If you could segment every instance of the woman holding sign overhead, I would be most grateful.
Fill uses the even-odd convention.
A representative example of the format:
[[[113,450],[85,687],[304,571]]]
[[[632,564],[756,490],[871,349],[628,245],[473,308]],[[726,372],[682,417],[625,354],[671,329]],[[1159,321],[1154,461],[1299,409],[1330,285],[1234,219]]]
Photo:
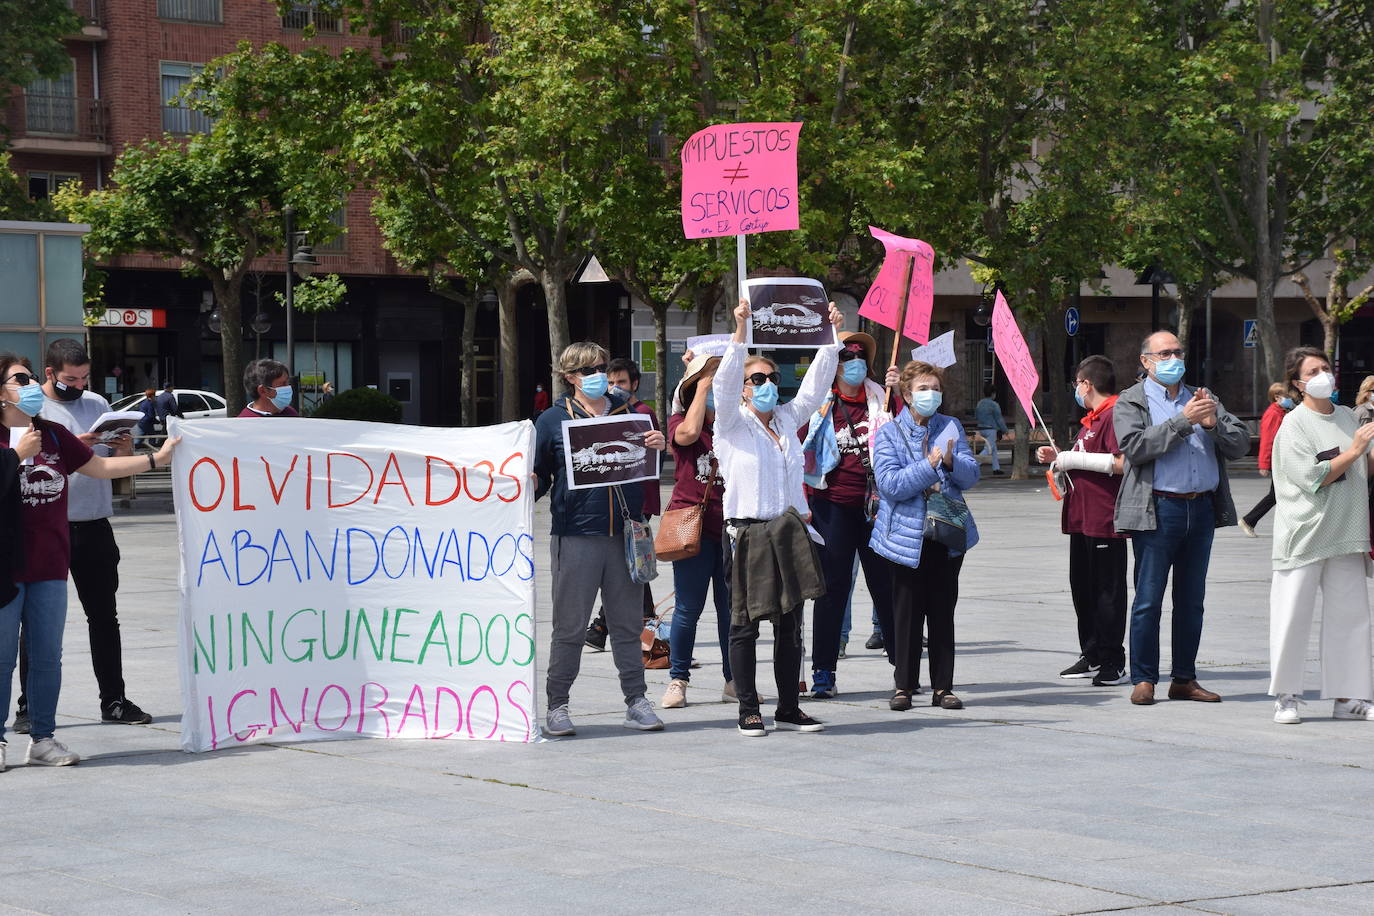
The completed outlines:
[[[796,432],[819,407],[830,387],[838,358],[838,344],[820,346],[794,401],[778,405],[779,370],[771,360],[747,354],[745,342],[752,309],[743,298],[735,311],[737,327],[711,384],[717,411],[714,446],[726,487],[722,503],[729,537],[731,601],[730,662],[739,701],[739,732],[749,738],[767,734],[755,685],[757,639],[761,620],[770,619],[774,626],[774,675],[779,697],[774,718],[775,728],[820,731],[824,726],[800,709],[798,681],[802,658],[802,604],[823,593],[824,586],[815,547],[808,533],[808,509],[803,488],[802,447]],[[831,302],[827,317],[837,330],[844,318]]]
[[[899,391],[910,407],[878,430],[873,457],[874,472],[881,499],[871,541],[873,550],[891,562],[893,577],[891,626],[883,620],[887,649],[895,665],[894,692],[889,708],[898,711],[910,709],[919,674],[923,621],[929,634],[929,667],[933,707],[962,709],[962,701],[952,693],[955,645],[954,612],[958,594],[958,578],[965,553],[978,542],[978,532],[961,494],[979,481],[979,468],[958,421],[939,412],[942,401],[943,370],[924,362],[911,361],[901,371]]]
[[[12,589],[0,581],[0,709],[7,711],[22,625],[29,656],[27,690],[31,740],[26,759],[28,765],[67,766],[80,762],[80,757],[54,738],[56,709],[61,685],[61,653],[67,606],[67,579],[70,561],[70,539],[67,513],[68,477],[77,472],[100,479],[124,478],[157,466],[169,465],[179,438],[170,438],[157,453],[126,457],[101,457],[59,423],[44,421],[38,415],[46,400],[40,382],[27,360],[12,353],[0,353],[0,444],[13,450],[23,463],[19,469],[18,492],[19,500],[18,539],[22,562],[13,569]],[[0,712],[0,772],[6,768],[6,748]]]
[[[559,355],[558,370],[569,391],[556,399],[536,422],[535,474],[537,479],[536,499],[551,493],[551,559],[553,606],[553,632],[546,679],[547,703],[546,733],[556,737],[576,734],[568,708],[571,687],[579,672],[584,638],[598,592],[603,600],[612,651],[627,709],[624,727],[642,730],[662,730],[663,723],[645,697],[646,685],[640,647],[644,585],[633,582],[627,565],[624,518],[641,518],[643,487],[639,484],[571,489],[568,485],[563,426],[567,421],[630,413],[627,399],[608,394],[608,352],[597,343],[583,341],[569,346]],[[666,443],[661,431],[650,429],[643,436],[644,447],[661,451]]]

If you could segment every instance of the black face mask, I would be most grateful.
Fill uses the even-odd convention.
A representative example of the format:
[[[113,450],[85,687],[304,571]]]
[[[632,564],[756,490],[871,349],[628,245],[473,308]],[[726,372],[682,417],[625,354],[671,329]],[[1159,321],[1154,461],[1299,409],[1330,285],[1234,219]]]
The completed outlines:
[[[66,385],[54,378],[53,383],[54,390],[58,399],[62,401],[70,402],[78,400],[82,397],[85,390],[74,386]]]

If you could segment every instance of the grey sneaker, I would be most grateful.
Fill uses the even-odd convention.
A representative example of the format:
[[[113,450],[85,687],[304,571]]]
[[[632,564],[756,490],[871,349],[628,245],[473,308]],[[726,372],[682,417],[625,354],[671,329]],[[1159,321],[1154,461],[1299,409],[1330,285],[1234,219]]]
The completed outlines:
[[[648,731],[658,731],[664,729],[664,723],[655,713],[651,704],[644,696],[636,697],[628,706],[623,724],[627,728]]]
[[[564,704],[550,709],[546,717],[546,734],[556,737],[571,736],[577,734],[570,716],[568,706]]]
[[[68,766],[78,764],[81,759],[79,755],[71,751],[53,737],[32,741],[29,747],[26,761],[26,765],[59,766]]]
[[[0,740],[0,773],[4,772],[6,768],[6,755],[8,746],[7,742]]]

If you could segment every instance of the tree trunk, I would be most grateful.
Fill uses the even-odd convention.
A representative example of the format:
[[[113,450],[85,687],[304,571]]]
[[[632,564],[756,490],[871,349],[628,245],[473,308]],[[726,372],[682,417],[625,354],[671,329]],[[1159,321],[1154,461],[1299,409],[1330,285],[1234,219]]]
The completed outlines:
[[[1029,417],[1020,405],[1020,399],[1017,398],[1018,409],[1015,425],[1016,437],[1013,447],[1013,465],[1011,478],[1015,480],[1030,478],[1029,470],[1031,450]],[[1031,323],[1028,330],[1026,343],[1032,357],[1041,352],[1041,333],[1039,324]]]
[[[476,301],[478,293],[474,291],[463,304],[464,311],[461,342],[462,363],[461,368],[461,422],[464,427],[476,426],[476,363],[477,349],[475,339],[478,306]]]
[[[247,402],[243,384],[244,365],[242,348],[243,328],[240,299],[242,276],[226,279],[221,272],[210,272],[207,277],[210,281],[221,320],[221,350],[224,390],[227,408],[227,416],[234,417],[241,413]]]
[[[694,291],[694,306],[697,336],[711,334],[714,325],[714,316],[722,287],[718,280],[711,283],[699,286]]]
[[[566,271],[546,266],[537,276],[545,295],[548,319],[551,361],[556,368],[562,352],[571,344],[567,309],[566,284]],[[567,387],[556,370],[551,372],[549,392],[554,399]]]
[[[656,412],[660,430],[667,430],[667,418],[670,412],[669,399],[671,395],[667,388],[668,367],[667,362],[669,355],[667,340],[667,323],[668,305],[654,301],[649,303],[653,315],[655,334],[656,363],[658,370],[655,374],[655,392]]]
[[[499,304],[499,365],[501,370],[500,403],[499,417],[501,422],[511,422],[521,418],[521,397],[519,387],[519,349],[516,312],[518,284],[511,278],[507,278],[497,285]]]

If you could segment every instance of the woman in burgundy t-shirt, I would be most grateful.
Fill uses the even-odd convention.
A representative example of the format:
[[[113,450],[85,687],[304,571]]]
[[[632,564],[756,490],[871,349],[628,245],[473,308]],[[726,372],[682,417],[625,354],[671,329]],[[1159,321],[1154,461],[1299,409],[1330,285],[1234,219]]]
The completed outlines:
[[[45,422],[37,415],[45,400],[40,385],[26,359],[4,352],[0,358],[0,445],[14,449],[22,462],[18,469],[19,511],[23,564],[14,573],[15,594],[0,609],[0,771],[6,766],[3,723],[8,707],[22,624],[28,648],[29,664],[27,690],[31,742],[26,761],[30,765],[68,766],[81,759],[54,738],[56,708],[61,685],[61,648],[67,608],[67,579],[70,557],[67,499],[67,478],[78,471],[94,478],[113,479],[168,464],[179,438],[170,438],[156,455],[102,457],[60,424]]]
[[[730,611],[729,589],[722,546],[724,520],[722,503],[723,485],[712,448],[712,428],[715,414],[711,385],[720,357],[700,357],[691,359],[673,400],[674,413],[668,418],[668,441],[674,457],[674,485],[667,510],[701,505],[705,499],[700,550],[696,557],[672,562],[676,604],[670,630],[670,683],[660,705],[665,708],[685,707],[698,622],[704,608],[708,586],[713,594],[725,685],[723,699],[735,699],[728,654]]]

